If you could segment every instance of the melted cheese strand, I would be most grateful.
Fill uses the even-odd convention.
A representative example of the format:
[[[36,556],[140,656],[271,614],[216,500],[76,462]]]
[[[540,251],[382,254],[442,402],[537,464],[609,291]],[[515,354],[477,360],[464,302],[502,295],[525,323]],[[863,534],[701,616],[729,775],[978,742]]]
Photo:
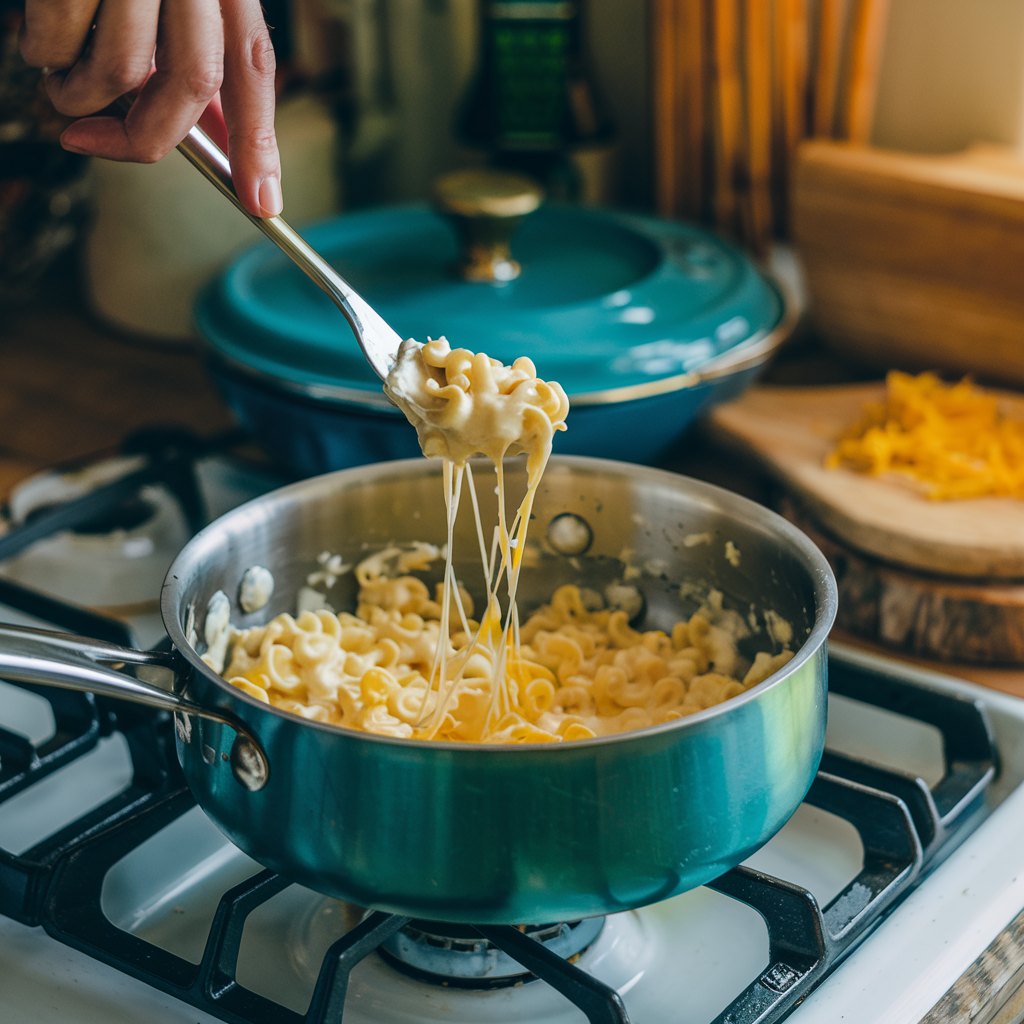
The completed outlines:
[[[452,494],[452,464],[446,459],[443,464],[443,479],[445,490],[445,501],[448,518],[448,555],[446,559],[442,595],[441,624],[441,634],[439,640],[437,666],[431,673],[431,684],[436,673],[439,683],[439,695],[446,676],[446,664],[450,646],[450,589],[452,574],[451,544],[453,539]]]
[[[450,349],[443,339],[420,346],[405,342],[384,389],[416,427],[424,454],[441,456],[445,461],[445,495],[449,537],[442,604],[440,655],[436,660],[439,698],[429,722],[433,735],[440,727],[474,652],[483,646],[491,669],[490,708],[485,730],[498,713],[508,714],[518,702],[509,692],[508,656],[510,644],[518,660],[519,646],[515,602],[530,513],[542,473],[549,459],[554,430],[563,429],[568,402],[560,386],[538,380],[532,361],[521,357],[509,368],[481,353]],[[490,559],[486,561],[477,499],[472,484],[474,512],[488,592],[487,606],[475,636],[467,647],[455,680],[446,679],[450,641],[450,587],[460,597],[451,572],[454,521],[459,501],[452,496],[450,460],[461,468],[475,451],[493,459],[497,476],[498,524]],[[509,531],[506,515],[503,461],[507,453],[526,451],[528,488]],[[507,585],[508,609],[503,617],[497,595],[503,575]],[[464,615],[461,624],[468,635]]]
[[[484,579],[485,587],[489,588],[490,575],[488,569],[490,563],[488,559],[477,495],[474,482],[471,463],[467,461],[465,466],[474,515],[475,526],[480,549],[481,563],[484,573]]]
[[[487,565],[487,588],[490,592],[495,569],[495,564],[499,542],[499,530],[497,525],[495,525],[492,532],[492,539],[490,555]]]

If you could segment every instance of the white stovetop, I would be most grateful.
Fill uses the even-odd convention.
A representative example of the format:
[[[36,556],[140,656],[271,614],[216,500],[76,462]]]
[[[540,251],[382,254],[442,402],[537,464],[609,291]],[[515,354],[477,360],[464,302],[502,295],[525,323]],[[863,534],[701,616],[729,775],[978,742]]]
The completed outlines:
[[[1024,701],[945,677],[917,671],[921,681],[984,700],[996,729],[1003,769],[988,798],[994,812],[790,1018],[796,1024],[844,1021],[915,1024],[1024,905]],[[767,965],[767,932],[759,916],[746,906],[703,888],[636,912],[614,916],[579,963],[620,990],[634,1024],[706,1024]],[[197,962],[219,894],[259,868],[225,840],[196,807],[117,865],[106,881],[103,906],[114,923]],[[53,941],[43,932],[0,918],[0,1023],[5,1024],[109,1024],[139,1021],[148,1024],[213,1024],[214,1019]],[[486,993],[435,988],[403,976],[372,955],[353,972],[345,1024],[449,1022],[472,1024],[577,1024],[584,1016],[540,983]],[[249,920],[242,947],[238,981],[299,1011],[304,1011],[324,950],[343,930],[344,907],[295,885],[258,910]],[[824,904],[858,872],[862,850],[852,825],[804,805],[782,831],[748,863],[808,887]],[[42,823],[61,811],[68,817],[100,802],[127,782],[128,764],[123,742],[115,735],[89,756],[89,770],[74,766],[0,807],[0,846],[18,852],[41,838]],[[831,698],[829,745],[916,771],[933,783],[941,772],[941,745],[934,730],[840,698]],[[37,704],[0,683],[0,719],[40,736],[47,729]],[[845,650],[844,656],[870,663],[871,657]]]

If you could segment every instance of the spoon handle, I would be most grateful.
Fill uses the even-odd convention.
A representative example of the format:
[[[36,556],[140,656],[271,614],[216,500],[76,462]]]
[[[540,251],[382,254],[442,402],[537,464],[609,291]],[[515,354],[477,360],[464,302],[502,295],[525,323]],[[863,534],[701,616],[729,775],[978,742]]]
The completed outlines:
[[[365,356],[374,371],[383,381],[395,362],[402,339],[366,301],[280,216],[265,218],[254,216],[243,207],[234,190],[228,158],[203,130],[195,125],[177,148],[203,175],[291,259],[302,271],[330,297],[347,319]]]

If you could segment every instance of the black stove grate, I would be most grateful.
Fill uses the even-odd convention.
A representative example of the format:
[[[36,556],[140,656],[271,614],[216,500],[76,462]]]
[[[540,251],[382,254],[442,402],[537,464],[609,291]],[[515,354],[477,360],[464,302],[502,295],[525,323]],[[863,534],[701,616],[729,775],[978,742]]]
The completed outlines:
[[[173,726],[169,715],[84,694],[35,684],[12,684],[46,697],[53,709],[56,731],[53,738],[37,748],[22,736],[0,729],[0,804],[92,750],[101,738],[119,730],[126,740],[133,768],[132,783],[122,792],[17,856],[0,848],[0,914],[34,927],[42,923],[43,905],[56,868],[68,854],[82,847],[91,837],[104,835],[120,824],[130,827],[143,810],[170,792],[181,790],[186,785],[174,751]]]
[[[0,803],[46,773],[89,750],[103,734],[118,728],[128,741],[136,775],[127,791],[19,857],[0,851],[0,913],[30,925],[41,924],[52,937],[232,1024],[341,1024],[350,970],[408,922],[408,918],[375,911],[336,942],[325,955],[307,1013],[300,1014],[239,985],[235,973],[246,916],[292,883],[266,870],[223,894],[198,966],[114,926],[102,912],[101,893],[105,876],[118,861],[195,805],[175,760],[172,728],[168,716],[41,687],[30,687],[53,702],[59,735],[38,751],[13,734],[1,733]],[[714,1024],[769,1024],[782,1019],[867,936],[917,883],[973,830],[984,815],[984,792],[996,773],[996,750],[991,729],[981,703],[923,687],[898,675],[867,671],[851,661],[831,659],[830,685],[833,692],[930,723],[941,730],[947,771],[933,790],[917,778],[828,751],[806,801],[853,823],[862,838],[865,859],[861,872],[823,909],[805,888],[740,865],[708,885],[758,910],[768,926],[770,959],[768,967],[716,1018]],[[478,932],[579,1007],[592,1024],[628,1024],[628,1015],[617,992],[511,926],[480,926]]]

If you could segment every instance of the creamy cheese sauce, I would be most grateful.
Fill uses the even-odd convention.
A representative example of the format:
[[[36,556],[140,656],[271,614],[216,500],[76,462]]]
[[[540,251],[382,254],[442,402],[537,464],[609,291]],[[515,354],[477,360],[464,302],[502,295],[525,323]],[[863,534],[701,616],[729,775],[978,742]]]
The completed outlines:
[[[306,611],[296,617],[281,614],[265,626],[233,633],[230,661],[219,669],[232,684],[257,699],[307,718],[390,736],[477,742],[554,742],[616,733],[685,717],[744,692],[782,667],[793,654],[760,652],[740,679],[736,675],[744,663],[729,632],[699,613],[675,625],[670,635],[656,630],[640,632],[630,628],[628,610],[607,605],[599,594],[564,585],[521,626],[519,652],[509,649],[500,685],[505,693],[498,718],[493,713],[498,646],[474,618],[471,598],[463,589],[447,628],[442,627],[441,583],[433,597],[424,581],[412,576],[385,577],[367,560],[356,569],[362,585],[356,614]],[[435,674],[441,647],[449,648],[446,682]]]

